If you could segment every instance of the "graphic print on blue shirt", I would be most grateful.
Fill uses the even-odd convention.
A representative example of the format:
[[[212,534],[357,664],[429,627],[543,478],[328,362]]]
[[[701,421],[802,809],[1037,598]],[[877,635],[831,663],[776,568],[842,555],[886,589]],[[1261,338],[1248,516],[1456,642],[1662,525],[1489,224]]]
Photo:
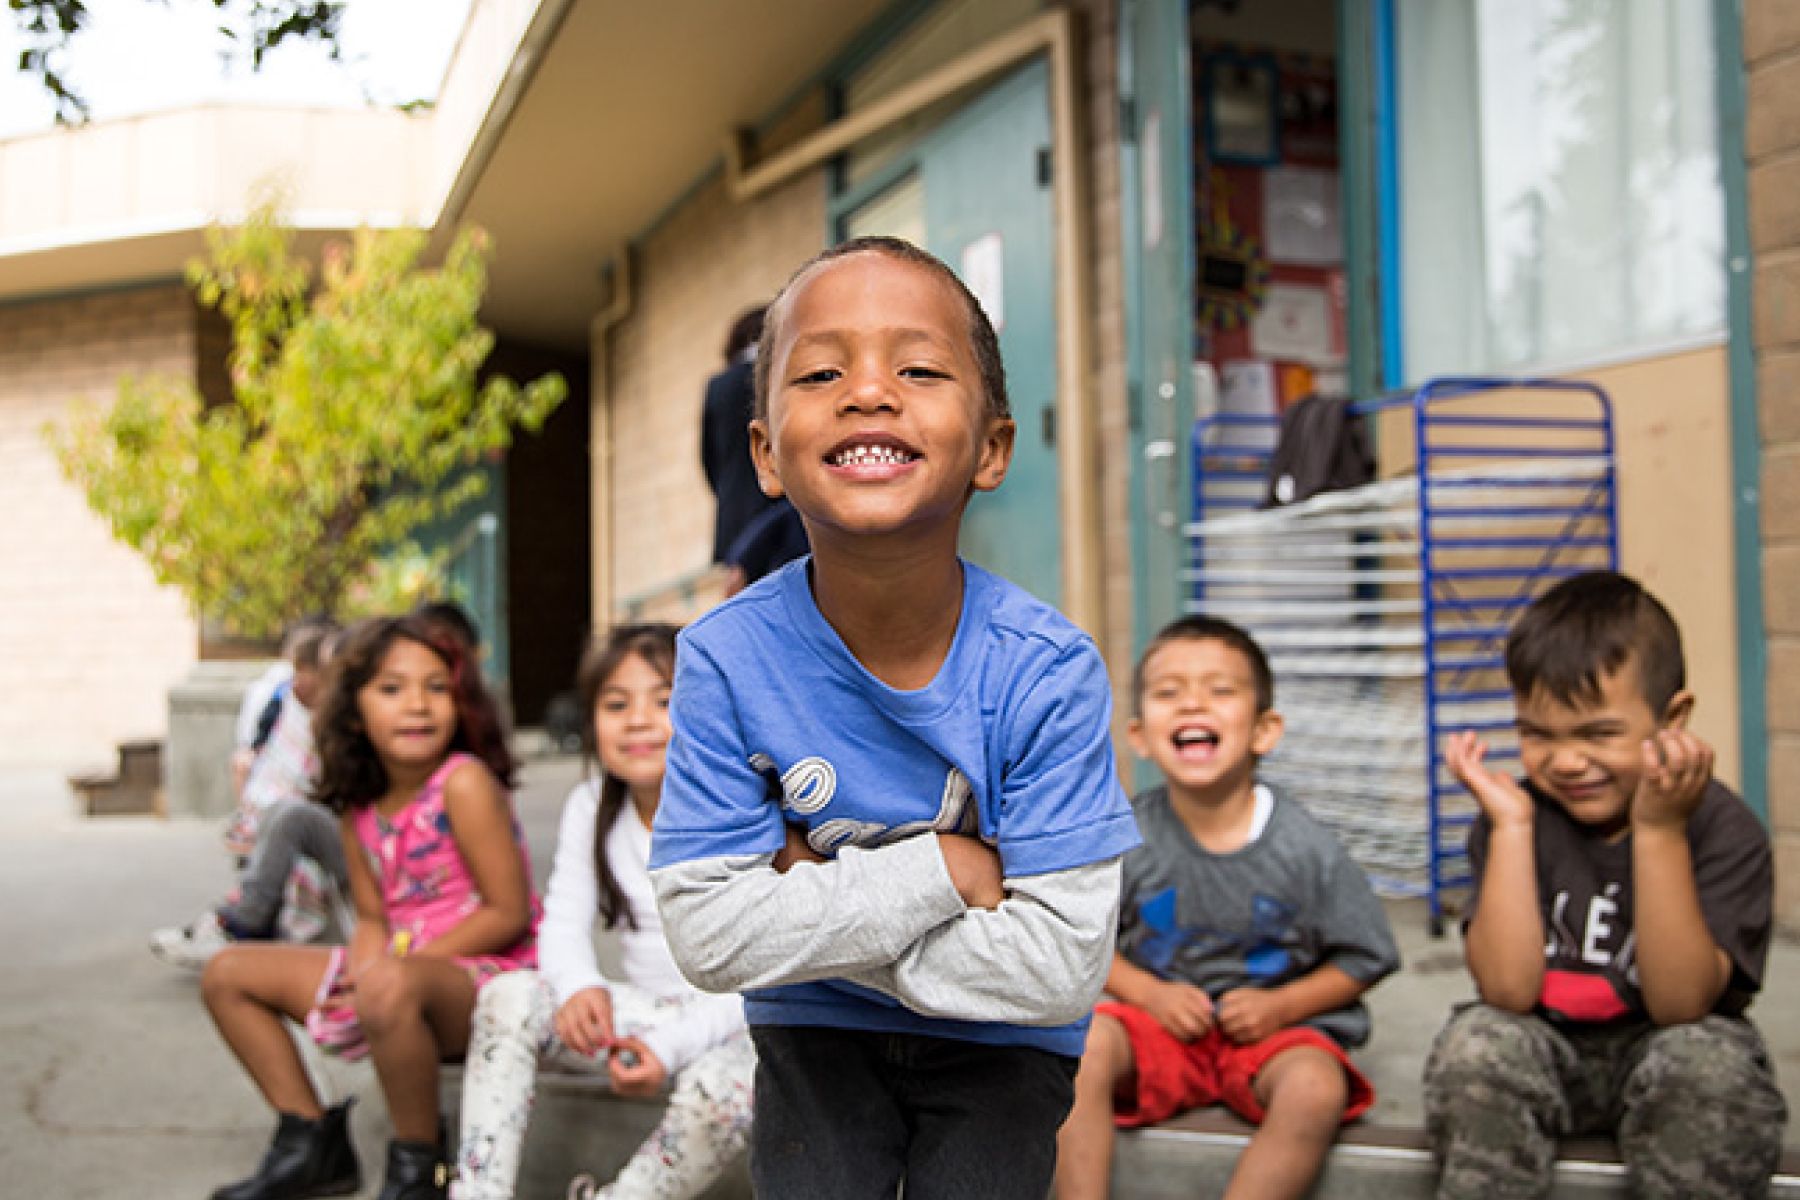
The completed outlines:
[[[847,844],[867,848],[891,844],[925,832],[979,834],[979,823],[973,788],[966,776],[954,766],[948,768],[935,816],[894,825],[848,817],[828,817],[823,815],[838,793],[839,773],[828,760],[818,756],[805,757],[782,773],[769,755],[759,752],[750,756],[750,765],[768,782],[771,800],[778,797],[790,823],[807,827],[807,843],[818,853],[829,856]]]
[[[1178,890],[1171,886],[1146,898],[1138,906],[1139,919],[1150,934],[1136,949],[1148,968],[1165,979],[1171,975],[1177,956],[1189,946],[1205,943],[1208,953],[1241,953],[1246,976],[1257,981],[1279,979],[1290,969],[1291,957],[1283,943],[1294,927],[1298,914],[1293,905],[1259,892],[1252,897],[1252,929],[1243,933],[1205,927],[1183,928],[1177,917]]]

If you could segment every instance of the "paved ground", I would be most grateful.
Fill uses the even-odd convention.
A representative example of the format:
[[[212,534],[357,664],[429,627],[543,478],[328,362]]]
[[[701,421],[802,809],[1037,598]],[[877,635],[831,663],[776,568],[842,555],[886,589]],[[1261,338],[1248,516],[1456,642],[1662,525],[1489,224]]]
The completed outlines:
[[[0,977],[0,1195],[40,1200],[199,1198],[255,1164],[272,1120],[215,1035],[198,1002],[193,977],[172,971],[149,956],[144,937],[156,925],[185,921],[224,890],[230,878],[214,820],[78,819],[60,778],[50,773],[0,773],[0,943],[7,955]],[[1431,941],[1419,905],[1406,902],[1391,909],[1407,962],[1406,971],[1374,992],[1376,1040],[1362,1059],[1384,1094],[1374,1118],[1386,1124],[1417,1121],[1417,1072],[1427,1044],[1451,1003],[1470,994],[1454,938]],[[1784,939],[1773,956],[1768,991],[1756,1010],[1791,1093],[1800,1076],[1800,944]],[[540,877],[547,866],[560,802],[577,773],[571,759],[529,763],[520,805]],[[374,1195],[386,1122],[369,1068],[332,1065],[331,1085],[362,1096],[355,1127]]]

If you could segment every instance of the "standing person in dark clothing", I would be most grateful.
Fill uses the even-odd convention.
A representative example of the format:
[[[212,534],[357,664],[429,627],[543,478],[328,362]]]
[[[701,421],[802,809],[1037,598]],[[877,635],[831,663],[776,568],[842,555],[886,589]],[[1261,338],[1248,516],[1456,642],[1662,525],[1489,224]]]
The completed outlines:
[[[724,348],[726,366],[708,381],[704,400],[701,453],[706,477],[718,503],[711,560],[727,564],[727,552],[754,519],[774,503],[759,487],[750,455],[748,425],[752,415],[755,352],[763,326],[764,308],[760,305],[741,314],[733,324]]]
[[[707,478],[718,502],[712,560],[729,568],[728,596],[808,551],[805,532],[786,498],[770,498],[761,491],[750,456],[748,426],[752,413],[756,348],[761,336],[765,307],[745,311],[732,326],[725,347],[726,367],[708,381],[703,413],[702,459]]]

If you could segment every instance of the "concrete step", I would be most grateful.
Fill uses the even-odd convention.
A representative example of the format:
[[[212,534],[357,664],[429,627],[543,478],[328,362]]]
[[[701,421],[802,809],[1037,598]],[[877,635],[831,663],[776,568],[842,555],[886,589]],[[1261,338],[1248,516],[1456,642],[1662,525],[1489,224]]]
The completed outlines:
[[[562,1197],[570,1178],[583,1170],[604,1181],[618,1171],[659,1121],[661,1100],[635,1100],[614,1096],[597,1077],[546,1072],[542,1077],[526,1140],[518,1195],[528,1197]],[[1113,1200],[1184,1200],[1221,1193],[1253,1129],[1222,1110],[1199,1110],[1154,1128],[1120,1132],[1113,1173]],[[1422,1130],[1358,1123],[1344,1132],[1313,1195],[1332,1200],[1431,1200],[1436,1171]],[[1601,1138],[1566,1142],[1558,1164],[1554,1198],[1561,1200],[1629,1197],[1625,1174],[1611,1143]],[[1774,1200],[1800,1200],[1800,1147],[1790,1148],[1768,1195]],[[708,1200],[747,1200],[752,1194],[746,1165],[742,1162],[707,1193]],[[453,1132],[460,1099],[460,1069],[445,1068],[442,1100]]]
[[[118,748],[118,764],[117,768],[68,776],[69,787],[77,796],[81,812],[88,816],[163,814],[162,769],[162,743],[153,739],[123,743]]]
[[[1115,1159],[1113,1200],[1172,1200],[1220,1194],[1253,1128],[1222,1110],[1200,1110],[1151,1129],[1121,1132]],[[1344,1131],[1313,1194],[1331,1200],[1429,1200],[1434,1194],[1436,1171],[1423,1130],[1357,1123]],[[1625,1171],[1608,1139],[1571,1139],[1561,1148],[1553,1196],[1558,1200],[1630,1196]],[[1800,1200],[1800,1147],[1790,1147],[1768,1195],[1774,1200]]]
[[[539,1076],[537,1093],[523,1149],[517,1196],[561,1200],[575,1174],[586,1172],[603,1182],[614,1177],[657,1125],[666,1102],[663,1098],[633,1099],[613,1095],[599,1077],[546,1071]],[[704,1200],[750,1200],[752,1194],[746,1161],[740,1162],[704,1194]],[[460,1113],[461,1067],[446,1066],[441,1075],[441,1101],[453,1143]]]

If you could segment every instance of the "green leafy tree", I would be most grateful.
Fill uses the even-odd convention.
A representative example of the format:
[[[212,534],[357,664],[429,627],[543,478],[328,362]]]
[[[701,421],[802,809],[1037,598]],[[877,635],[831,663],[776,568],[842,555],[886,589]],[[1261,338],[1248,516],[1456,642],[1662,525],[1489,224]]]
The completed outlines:
[[[253,70],[260,69],[267,54],[284,43],[310,41],[323,45],[333,59],[341,58],[340,27],[346,0],[210,0],[218,17],[218,29],[229,58],[247,60]],[[87,119],[88,104],[67,78],[62,60],[69,46],[83,31],[91,16],[85,0],[7,0],[22,45],[17,64],[19,71],[37,77],[55,104],[58,123],[72,123]]]
[[[347,612],[346,599],[384,593],[382,560],[417,562],[416,530],[450,515],[483,492],[486,479],[472,467],[510,444],[514,429],[536,431],[566,394],[566,382],[550,374],[522,387],[502,377],[476,381],[495,339],[476,322],[486,279],[486,242],[475,230],[460,233],[436,270],[419,266],[426,235],[419,230],[365,230],[325,250],[316,288],[274,206],[263,206],[243,226],[209,232],[209,259],[190,265],[189,278],[203,304],[219,309],[232,327],[230,371],[234,402],[208,405],[189,379],[126,379],[111,405],[84,404],[46,431],[64,470],[118,537],[144,555],[160,581],[179,588],[197,609],[240,636],[265,637],[302,614]]]

